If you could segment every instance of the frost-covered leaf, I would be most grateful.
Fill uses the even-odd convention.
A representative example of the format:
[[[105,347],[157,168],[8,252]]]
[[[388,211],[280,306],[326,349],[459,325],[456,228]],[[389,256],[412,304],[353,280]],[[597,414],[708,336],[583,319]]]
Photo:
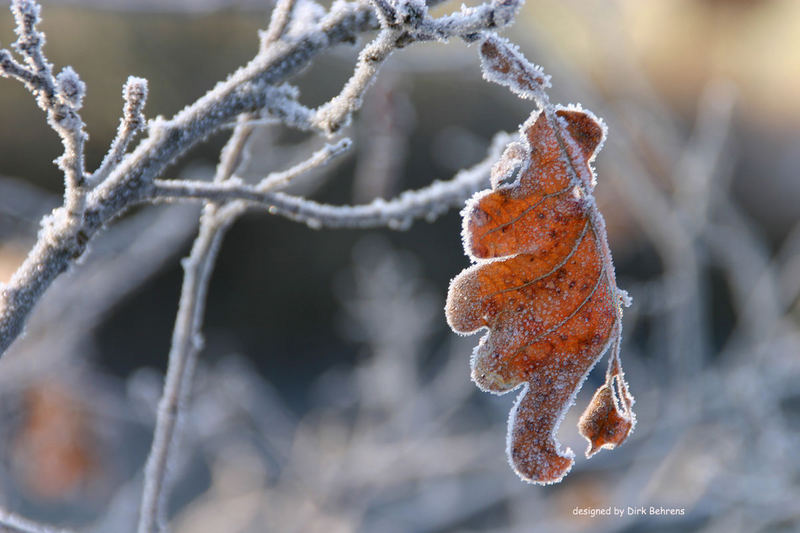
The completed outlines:
[[[589,447],[586,453],[587,457],[591,457],[602,448],[612,449],[623,442],[630,432],[634,423],[634,419],[628,412],[633,399],[624,387],[615,393],[612,384],[606,383],[596,391],[591,402],[579,420],[579,430],[589,441]]]
[[[562,451],[556,438],[557,428],[590,369],[612,343],[618,342],[621,328],[621,305],[624,295],[616,285],[603,222],[591,194],[595,178],[589,165],[605,136],[604,125],[588,111],[546,104],[543,112],[533,114],[522,128],[523,142],[511,144],[494,168],[491,189],[476,194],[464,210],[464,247],[476,264],[460,273],[451,283],[446,309],[448,322],[455,332],[469,334],[486,327],[488,331],[476,348],[472,362],[472,377],[481,389],[499,394],[524,387],[509,420],[508,450],[510,463],[521,477],[534,483],[558,482],[574,464],[571,450]],[[581,431],[591,442],[590,452],[621,443],[633,427],[632,401],[622,376],[615,346],[609,378],[582,418]],[[542,75],[515,52],[490,46],[491,57],[484,56],[484,68],[500,65],[507,80],[531,80]],[[610,387],[616,378],[618,389]]]

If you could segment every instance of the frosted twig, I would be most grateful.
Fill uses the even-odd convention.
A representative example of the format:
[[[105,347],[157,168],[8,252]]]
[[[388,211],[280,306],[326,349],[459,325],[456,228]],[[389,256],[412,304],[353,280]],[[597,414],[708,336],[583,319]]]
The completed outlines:
[[[32,308],[52,282],[85,252],[87,244],[107,222],[135,203],[146,197],[152,180],[163,172],[166,167],[192,147],[230,122],[243,112],[267,110],[273,112],[287,122],[303,120],[303,108],[292,104],[288,89],[274,86],[305,66],[320,52],[338,43],[354,40],[359,32],[377,28],[377,21],[368,5],[345,2],[312,27],[307,28],[290,43],[257,57],[208,93],[169,120],[154,120],[146,138],[112,170],[107,178],[87,195],[85,215],[80,223],[58,210],[44,222],[45,228],[27,258],[5,286],[0,287],[0,353],[4,352],[20,333]],[[15,73],[19,70],[7,51],[3,51],[0,64]],[[38,91],[38,78],[25,70],[31,91]],[[280,101],[286,106],[279,110],[270,109],[270,104]]]
[[[312,119],[312,124],[332,134],[349,123],[353,112],[360,108],[363,95],[371,85],[380,67],[393,51],[416,41],[439,40],[444,41],[453,36],[459,36],[469,41],[478,39],[480,32],[505,26],[512,22],[522,3],[517,0],[498,0],[472,8],[463,8],[460,13],[434,19],[429,17],[424,3],[409,0],[393,5],[386,0],[373,0],[383,29],[373,41],[361,51],[355,70],[340,94],[320,108]]]
[[[159,404],[153,440],[145,469],[145,475],[138,529],[139,533],[149,533],[160,530],[164,517],[164,500],[167,493],[167,471],[172,453],[177,445],[177,426],[188,399],[197,354],[203,344],[201,330],[208,286],[216,257],[225,231],[234,219],[227,217],[218,217],[218,205],[207,204],[201,217],[200,228],[189,256],[183,261],[184,277],[178,311],[174,327],[163,393]],[[214,182],[220,183],[228,179],[234,171],[238,160],[252,129],[243,117],[222,151]]]
[[[173,336],[164,391],[158,409],[155,433],[145,472],[145,484],[140,515],[139,533],[147,533],[159,529],[163,520],[164,498],[167,493],[167,469],[176,444],[178,422],[188,398],[197,354],[202,345],[201,329],[207,289],[217,252],[226,230],[246,207],[243,202],[236,201],[223,205],[211,203],[206,205],[201,220],[199,233],[194,243],[190,256],[184,262],[185,276]],[[217,186],[229,182],[237,183],[234,173],[253,127],[249,122],[249,116],[243,114],[231,138],[223,149],[214,182]],[[267,190],[285,185],[295,176],[319,166],[347,149],[351,144],[348,138],[333,145],[328,145],[305,161],[283,172],[270,176],[256,186],[258,190]]]
[[[320,203],[287,194],[263,192],[252,186],[244,185],[239,182],[221,183],[156,180],[151,191],[152,199],[200,199],[218,202],[235,199],[245,200],[252,205],[265,208],[272,214],[283,216],[292,220],[305,223],[314,228],[362,228],[386,226],[393,229],[406,229],[416,217],[432,220],[452,206],[457,206],[487,183],[491,167],[512,137],[503,133],[495,136],[486,158],[475,166],[459,172],[449,181],[437,182],[416,191],[406,191],[394,199],[387,201],[379,198],[367,204],[352,206],[337,206]]]
[[[330,133],[334,133],[344,126],[348,124],[353,112],[361,107],[363,95],[372,83],[380,67],[397,46],[398,40],[402,33],[400,30],[384,29],[378,35],[375,40],[361,51],[354,73],[337,96],[318,110],[312,120],[314,125]]]
[[[1,509],[0,510],[0,532],[9,533],[70,533],[69,530],[42,525]]]
[[[250,136],[255,129],[250,114],[243,114],[238,117],[237,125],[228,141],[223,148],[220,154],[220,160],[215,173],[215,182],[220,183],[227,180],[234,175],[244,156]]]
[[[34,84],[34,74],[14,59],[7,49],[0,49],[0,75],[14,79],[21,82],[27,86]]]
[[[391,4],[389,0],[370,0],[373,6],[376,8],[381,25],[384,28],[392,27],[397,25],[397,11],[393,5]]]
[[[266,192],[281,189],[290,183],[294,178],[322,165],[326,163],[331,159],[340,155],[347,151],[352,145],[352,141],[348,138],[344,138],[334,144],[327,144],[307,159],[288,169],[283,171],[272,173],[259,182],[254,189],[260,192]]]
[[[197,353],[201,348],[203,343],[200,331],[206,300],[205,296],[214,262],[223,234],[214,217],[214,206],[207,206],[202,218],[211,220],[202,224],[189,256],[183,263],[185,273],[178,313],[173,334],[164,391],[158,407],[157,421],[151,450],[145,470],[145,482],[138,531],[142,533],[149,533],[160,530],[163,519],[170,452],[176,445],[176,429],[181,412],[186,404]]]
[[[98,169],[87,179],[90,187],[103,181],[114,167],[119,164],[133,138],[145,127],[145,118],[143,112],[147,97],[148,87],[146,79],[130,76],[123,88],[123,114],[114,139],[109,150]]]
[[[529,62],[519,51],[518,47],[493,33],[485,35],[481,47],[481,58],[483,75],[485,80],[507,87],[521,98],[533,100],[540,109],[545,110],[550,107],[549,98],[545,90],[550,86],[550,77],[543,72],[541,68]]]
[[[261,44],[262,50],[273,43],[279,40],[287,29],[296,0],[278,0],[272,12],[269,27],[261,36]]]
[[[22,55],[31,71],[42,76],[41,84],[52,93],[56,92],[52,75],[52,66],[46,59],[42,51],[45,41],[45,36],[36,27],[40,21],[40,7],[32,0],[12,0],[10,7],[16,23],[15,33],[19,36],[13,47]]]
[[[473,41],[480,38],[480,32],[500,29],[512,23],[523,2],[519,0],[493,0],[473,7],[467,7],[463,5],[460,12],[450,14],[437,18],[426,17],[414,24],[414,40],[446,40],[457,35],[468,41]]]
[[[84,130],[85,125],[78,112],[82,105],[85,94],[85,85],[71,67],[65,67],[57,76],[53,76],[53,66],[47,60],[43,52],[46,36],[36,28],[40,21],[40,7],[34,0],[13,0],[10,9],[15,19],[18,38],[13,47],[23,58],[27,67],[15,61],[7,50],[0,51],[0,75],[14,78],[22,82],[29,91],[35,95],[38,106],[46,112],[48,124],[61,138],[65,152],[55,161],[65,177],[65,206],[72,217],[79,218],[83,215],[86,194],[84,188],[84,146],[87,136]]]
[[[0,53],[2,75],[20,79],[37,97],[40,107],[47,110],[49,122],[62,138],[66,149],[59,162],[67,181],[65,207],[46,219],[39,239],[24,262],[0,292],[0,353],[4,352],[20,333],[30,311],[53,280],[84,254],[88,243],[104,225],[132,205],[152,197],[153,182],[168,166],[194,146],[244,113],[267,113],[296,128],[312,129],[316,126],[331,132],[343,125],[360,104],[361,96],[373,79],[379,65],[393,50],[415,41],[456,35],[471,38],[457,33],[485,30],[511,21],[504,13],[514,13],[518,6],[517,0],[502,0],[482,5],[436,21],[439,28],[437,36],[410,31],[424,22],[424,3],[409,1],[397,5],[398,13],[404,14],[398,29],[383,30],[378,39],[364,50],[355,73],[341,95],[315,113],[298,103],[296,91],[292,87],[278,85],[310,63],[321,52],[341,42],[354,42],[360,32],[379,28],[379,23],[372,6],[359,2],[338,1],[323,18],[312,17],[309,23],[292,27],[292,39],[268,47],[205,95],[168,120],[160,119],[151,122],[148,135],[108,173],[107,177],[87,194],[84,186],[83,123],[77,113],[83,96],[83,84],[71,68],[64,69],[55,82],[41,51],[44,36],[35,30],[40,7],[33,0],[15,0],[11,6],[18,18],[19,49],[30,65],[40,65],[35,71],[12,60],[7,50]],[[430,7],[439,1],[431,0]]]

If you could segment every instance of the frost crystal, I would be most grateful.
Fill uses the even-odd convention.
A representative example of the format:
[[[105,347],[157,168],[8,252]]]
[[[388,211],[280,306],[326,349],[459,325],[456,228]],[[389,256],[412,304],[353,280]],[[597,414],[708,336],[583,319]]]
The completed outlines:
[[[72,109],[78,111],[82,106],[85,95],[86,88],[85,84],[71,66],[67,66],[56,76],[58,90],[59,94]]]

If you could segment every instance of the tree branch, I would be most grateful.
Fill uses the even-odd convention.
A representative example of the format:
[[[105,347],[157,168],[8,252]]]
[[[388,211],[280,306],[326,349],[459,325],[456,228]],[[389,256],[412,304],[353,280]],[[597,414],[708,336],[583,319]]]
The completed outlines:
[[[199,234],[195,240],[189,257],[183,261],[184,278],[178,312],[173,333],[163,394],[159,404],[152,447],[145,469],[145,479],[138,531],[144,533],[159,531],[163,522],[169,460],[177,443],[176,433],[180,415],[187,403],[193,371],[196,364],[196,357],[204,342],[200,333],[204,311],[208,285],[222,238],[230,222],[216,218],[216,206],[208,205],[202,216]]]
[[[87,193],[84,188],[83,161],[83,124],[76,112],[82,100],[82,82],[69,70],[55,85],[49,82],[46,60],[40,55],[43,35],[35,31],[39,7],[33,0],[15,0],[13,6],[21,14],[20,33],[26,36],[19,46],[29,64],[45,65],[34,73],[12,60],[7,52],[0,55],[1,74],[23,80],[49,115],[51,126],[61,133],[66,152],[59,162],[67,177],[66,206],[56,210],[43,221],[38,241],[6,286],[0,286],[0,354],[20,335],[30,311],[51,282],[84,254],[88,243],[103,226],[131,206],[154,197],[155,181],[170,164],[208,136],[229,124],[242,113],[268,113],[293,126],[307,129],[316,125],[311,118],[331,131],[340,126],[360,104],[360,98],[377,70],[377,65],[396,47],[427,38],[444,38],[457,35],[469,39],[470,35],[458,32],[471,31],[482,24],[492,27],[512,21],[506,14],[516,12],[519,0],[505,0],[467,9],[450,17],[428,21],[437,29],[436,35],[421,33],[414,35],[403,29],[404,39],[391,39],[400,29],[385,30],[374,44],[377,57],[363,52],[361,63],[339,100],[343,105],[324,108],[315,115],[296,102],[296,92],[289,87],[277,85],[298,72],[322,51],[342,42],[353,42],[359,33],[379,28],[378,20],[371,5],[357,2],[336,2],[327,15],[311,26],[298,29],[298,35],[289,41],[277,41],[258,53],[256,57],[206,94],[168,120],[158,119],[150,122],[149,135],[111,170],[106,178]],[[341,216],[324,208],[279,197],[273,202],[275,212],[313,224],[318,213],[334,227],[353,221],[375,220],[366,224],[378,224],[375,208],[355,208],[355,212]],[[424,4],[405,2],[398,11],[406,14],[424,12]],[[405,15],[402,28],[411,28],[426,24],[426,14],[421,20]],[[121,150],[121,141],[111,152]],[[463,19],[464,25],[452,22]]]
[[[164,517],[164,500],[168,492],[168,466],[177,446],[179,421],[188,401],[197,354],[203,345],[201,331],[208,285],[219,248],[226,231],[246,207],[240,200],[223,204],[207,203],[200,221],[200,229],[189,256],[183,263],[185,274],[173,336],[163,394],[159,404],[153,441],[145,470],[145,480],[138,532],[145,533],[160,530]],[[220,186],[229,181],[239,181],[234,174],[253,128],[247,115],[242,115],[233,134],[223,149],[213,184]],[[287,184],[294,177],[320,166],[351,146],[348,138],[334,145],[329,145],[294,167],[263,180],[257,187],[261,190],[267,190]]]
[[[152,200],[200,199],[218,202],[235,199],[247,201],[249,206],[267,209],[269,213],[285,217],[308,225],[313,228],[364,228],[385,226],[394,229],[406,229],[416,217],[432,220],[451,207],[459,205],[472,194],[486,185],[493,164],[512,137],[504,132],[495,136],[484,160],[469,169],[460,171],[451,180],[439,182],[415,191],[407,191],[392,200],[377,199],[367,204],[352,206],[333,206],[278,192],[266,192],[255,186],[246,185],[237,180],[226,183],[156,180],[151,190]]]
[[[114,139],[109,150],[99,167],[89,178],[89,185],[93,186],[104,181],[113,168],[117,166],[123,157],[131,141],[144,128],[146,121],[143,111],[147,99],[148,87],[146,79],[130,76],[123,88],[123,114]]]
[[[188,400],[192,376],[196,363],[197,354],[203,345],[201,333],[207,291],[216,257],[225,231],[233,221],[232,217],[219,216],[219,205],[209,203],[205,207],[200,219],[200,227],[189,257],[183,260],[184,277],[178,311],[174,327],[163,394],[159,403],[153,440],[145,469],[145,475],[138,529],[139,533],[150,533],[161,529],[164,518],[164,500],[167,493],[167,468],[173,451],[177,446],[177,428],[181,414]],[[214,181],[219,184],[229,179],[234,173],[241,154],[253,129],[246,121],[244,114],[222,151]]]
[[[13,46],[23,58],[27,66],[17,63],[6,49],[0,52],[0,75],[17,79],[34,95],[40,108],[46,112],[48,124],[61,138],[65,151],[55,162],[65,175],[65,206],[72,217],[79,219],[83,214],[86,192],[84,187],[85,179],[84,147],[87,137],[84,131],[85,125],[79,113],[85,94],[85,85],[71,67],[65,67],[57,76],[53,76],[53,65],[47,61],[43,51],[46,36],[36,28],[40,21],[40,6],[33,0],[13,0],[10,9],[15,19],[18,38]]]
[[[0,509],[0,532],[5,533],[70,533],[69,530],[51,527],[40,524],[21,517],[13,513]]]
[[[108,177],[87,195],[83,219],[78,222],[66,216],[70,210],[58,209],[43,221],[38,241],[7,285],[0,285],[0,354],[4,352],[21,333],[28,315],[47,287],[85,252],[87,243],[107,223],[129,207],[147,196],[153,179],[163,173],[166,167],[192,147],[245,112],[259,112],[275,100],[288,101],[287,89],[273,86],[306,66],[319,52],[341,42],[352,41],[361,32],[377,28],[378,23],[370,7],[362,4],[342,2],[337,8],[291,43],[280,43],[259,55],[207,94],[169,120],[154,121],[146,138],[111,171]],[[16,62],[9,60],[10,54],[5,50],[0,59],[3,75],[16,72]],[[38,78],[26,70],[25,75],[35,82]]]
[[[261,45],[263,49],[281,39],[289,24],[296,0],[278,0],[272,12],[269,27],[261,36]]]

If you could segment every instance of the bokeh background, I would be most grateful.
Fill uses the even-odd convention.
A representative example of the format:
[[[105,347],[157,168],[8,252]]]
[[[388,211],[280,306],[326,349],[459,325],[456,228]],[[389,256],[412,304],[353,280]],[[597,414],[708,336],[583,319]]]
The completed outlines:
[[[560,440],[577,452],[576,466],[560,485],[545,487],[522,484],[505,463],[505,422],[514,397],[482,395],[469,380],[469,356],[479,337],[458,338],[447,329],[442,310],[449,280],[466,265],[456,210],[432,223],[418,222],[408,232],[315,230],[258,212],[245,217],[228,234],[212,280],[205,330],[206,342],[186,423],[170,507],[174,531],[432,532],[461,531],[790,532],[800,529],[800,31],[800,3],[790,0],[528,0],[509,36],[552,77],[551,101],[583,103],[609,124],[609,139],[596,162],[598,203],[607,220],[619,285],[635,298],[624,319],[623,360],[638,413],[638,428],[623,446],[585,461],[576,419],[602,379],[603,364],[593,373],[561,427]],[[97,240],[88,258],[57,282],[42,301],[22,338],[0,362],[0,504],[25,516],[85,531],[132,531],[181,281],[179,259],[188,252],[199,212],[195,206],[158,206],[129,213]],[[254,55],[272,5],[261,0],[73,0],[43,2],[48,55],[57,66],[72,65],[89,87],[83,114],[90,132],[89,163],[99,163],[118,124],[121,85],[131,73],[151,82],[147,116],[171,116]],[[334,203],[360,203],[447,178],[482,159],[495,131],[514,131],[531,111],[530,104],[482,80],[475,48],[457,43],[415,45],[391,57],[348,134],[356,141],[355,152],[297,191]],[[60,203],[61,179],[52,162],[61,148],[25,89],[4,78],[0,83],[0,279],[10,276],[34,240],[40,217]],[[251,145],[253,177],[297,161],[321,142],[272,126],[259,131]],[[296,79],[305,105],[318,105],[337,93],[351,71],[358,48],[341,46]],[[196,149],[172,169],[172,177],[211,175],[224,134]],[[680,516],[627,515],[628,506],[683,509]],[[575,509],[625,508],[622,518],[577,516]],[[0,11],[0,44],[14,41],[11,16]],[[451,1],[436,12],[458,9]]]

